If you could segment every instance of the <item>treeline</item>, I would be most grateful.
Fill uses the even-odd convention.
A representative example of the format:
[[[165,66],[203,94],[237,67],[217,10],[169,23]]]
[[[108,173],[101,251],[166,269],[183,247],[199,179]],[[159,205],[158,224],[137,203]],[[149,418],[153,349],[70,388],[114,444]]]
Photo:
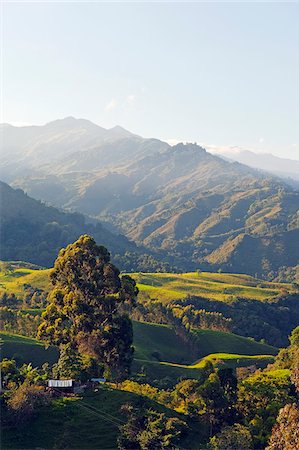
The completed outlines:
[[[295,293],[277,298],[271,302],[263,302],[235,297],[231,297],[230,302],[219,301],[197,297],[189,297],[185,299],[174,302],[171,307],[177,307],[178,304],[182,309],[187,306],[191,306],[191,311],[199,311],[203,310],[207,312],[220,314],[221,320],[223,324],[227,324],[229,331],[247,337],[251,337],[258,341],[265,339],[268,344],[278,347],[285,346],[288,341],[288,337],[293,329],[299,324],[299,294]],[[191,319],[193,324],[195,319]],[[218,318],[214,320],[217,323]]]
[[[298,406],[299,398],[299,326],[292,333],[289,347],[281,350],[274,364],[263,371],[259,370],[248,376],[237,379],[232,369],[215,369],[211,363],[207,363],[199,380],[187,379],[181,381],[170,390],[160,389],[149,384],[141,384],[135,381],[127,380],[117,385],[118,388],[149,398],[169,408],[186,415],[208,429],[209,441],[208,448],[212,450],[240,448],[247,450],[254,449],[283,450],[292,450],[299,445],[299,410]],[[277,415],[279,419],[275,425]]]
[[[42,321],[41,315],[37,314],[31,314],[25,311],[13,309],[6,306],[0,308],[0,330],[2,331],[9,332],[35,338],[36,337],[38,328]]]

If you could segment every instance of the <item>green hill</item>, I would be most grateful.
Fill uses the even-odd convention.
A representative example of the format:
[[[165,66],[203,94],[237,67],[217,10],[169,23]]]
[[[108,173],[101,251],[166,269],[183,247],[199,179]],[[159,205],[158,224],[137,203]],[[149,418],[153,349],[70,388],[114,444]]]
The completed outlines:
[[[9,333],[4,332],[0,332],[1,352],[1,359],[4,358],[15,359],[19,364],[31,362],[33,366],[41,366],[43,363],[48,362],[52,364],[56,362],[59,356],[58,349],[54,347],[50,347],[46,349],[43,344],[35,339]]]
[[[135,351],[133,369],[133,375],[141,372],[144,367],[148,377],[153,380],[168,377],[174,384],[180,376],[196,378],[201,378],[201,370],[208,359],[218,365],[221,358],[227,366],[238,367],[254,364],[261,368],[271,361],[271,356],[276,354],[278,350],[273,347],[231,334],[208,330],[199,330],[200,337],[198,347],[201,360],[194,362],[192,358],[192,353],[186,343],[176,335],[173,329],[169,326],[137,322],[133,321]],[[20,363],[26,362],[38,366],[47,361],[53,363],[58,359],[58,350],[54,347],[45,349],[42,343],[34,339],[2,332],[0,336],[2,340],[2,357],[14,358]]]
[[[136,273],[130,274],[138,284],[141,299],[145,299],[149,298],[167,303],[172,300],[180,299],[189,296],[197,296],[217,300],[228,300],[233,296],[237,296],[242,298],[263,301],[267,301],[279,295],[283,291],[292,290],[291,284],[281,283],[266,282],[248,275],[239,274],[204,272],[191,272],[182,274],[160,273]]]
[[[189,422],[190,429],[182,442],[183,448],[192,448],[206,438],[205,426],[197,427],[196,431],[192,427],[192,422],[186,417],[148,399],[132,393],[105,387],[101,387],[98,392],[88,392],[81,398],[62,398],[54,400],[51,406],[43,409],[29,427],[7,428],[2,432],[1,441],[1,449],[13,449],[20,448],[24,449],[41,448],[45,449],[62,448],[70,448],[75,450],[100,449],[110,450],[117,448],[117,437],[119,433],[119,427],[126,421],[121,412],[121,406],[127,402],[137,407],[143,401],[145,406],[164,413],[169,417],[178,417]]]
[[[217,273],[209,272],[194,272],[178,274],[168,273],[141,273],[129,273],[136,281],[140,290],[139,301],[150,299],[166,303],[170,301],[185,298],[190,295],[195,296],[218,300],[229,300],[233,294],[242,298],[263,301],[271,300],[283,292],[292,290],[292,284],[267,282],[244,274]],[[49,279],[50,269],[42,270],[30,264],[22,262],[2,262],[0,264],[0,292],[14,293],[17,295],[24,295],[24,285],[30,285],[34,288],[41,289],[47,291],[50,287],[50,283]]]
[[[204,357],[210,354],[217,353],[224,353],[248,355],[274,355],[278,352],[275,347],[255,341],[251,339],[236,335],[232,333],[210,330],[197,330],[193,331],[198,335],[198,346],[201,353],[201,357]]]

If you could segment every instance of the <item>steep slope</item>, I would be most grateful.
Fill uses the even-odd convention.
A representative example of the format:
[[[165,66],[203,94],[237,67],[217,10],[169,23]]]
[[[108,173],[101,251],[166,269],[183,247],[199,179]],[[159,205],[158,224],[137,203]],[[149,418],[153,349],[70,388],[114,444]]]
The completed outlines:
[[[72,117],[67,118],[50,122],[43,126],[33,126],[17,127],[7,124],[0,124],[0,139],[3,144],[0,159],[0,176],[4,181],[11,182],[15,177],[22,176],[31,176],[35,174],[40,174],[40,166],[61,159],[74,152],[94,147],[94,146],[108,142],[113,142],[134,135],[118,126],[108,130],[84,119],[76,119]]]
[[[114,234],[97,222],[93,224],[87,223],[83,215],[76,213],[66,213],[42,203],[29,197],[20,189],[14,190],[5,183],[0,182],[1,217],[0,226],[1,245],[0,252],[0,260],[23,260],[43,266],[52,266],[60,249],[76,239],[82,234],[86,233],[92,235],[98,243],[108,247],[117,263],[119,259],[123,264],[120,268],[126,268],[126,263],[131,267],[138,266],[138,259],[155,264],[155,260],[124,236]],[[138,270],[142,269],[142,263]]]
[[[299,193],[277,178],[236,162],[227,161],[209,153],[203,148],[195,144],[179,144],[173,147],[156,139],[145,139],[120,129],[104,130],[88,122],[88,126],[80,120],[66,119],[64,126],[72,124],[71,130],[84,128],[84,143],[78,140],[76,145],[70,145],[69,134],[60,137],[65,146],[62,152],[57,152],[58,144],[54,139],[53,150],[54,157],[46,157],[47,144],[36,143],[34,154],[43,156],[35,158],[26,146],[26,161],[37,161],[31,166],[32,174],[26,177],[13,176],[13,185],[22,188],[33,197],[50,202],[54,205],[93,216],[105,222],[137,243],[155,251],[167,253],[170,261],[186,270],[191,270],[197,267],[228,270],[266,277],[281,277],[281,273],[293,273],[292,268],[298,265],[298,250],[293,246],[298,236],[298,219]],[[54,127],[57,132],[56,122],[40,128]],[[98,137],[94,139],[94,126]],[[23,161],[15,165],[22,167]]]

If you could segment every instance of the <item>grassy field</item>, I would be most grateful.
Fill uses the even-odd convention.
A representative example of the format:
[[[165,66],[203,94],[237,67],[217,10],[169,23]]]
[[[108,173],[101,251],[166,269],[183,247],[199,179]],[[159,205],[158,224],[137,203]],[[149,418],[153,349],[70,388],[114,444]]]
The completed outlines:
[[[280,294],[282,290],[291,290],[291,284],[266,282],[246,275],[240,274],[215,273],[211,272],[192,272],[190,273],[177,274],[165,273],[137,273],[129,274],[137,281],[140,292],[139,296],[141,301],[149,298],[153,300],[158,300],[162,302],[167,303],[172,300],[181,299],[191,295],[223,301],[229,300],[231,296],[237,296],[250,299],[262,301],[267,301]],[[25,263],[2,263],[0,265],[0,294],[4,292],[10,293],[14,293],[19,296],[23,296],[26,285],[30,285],[36,288],[48,291],[51,285],[49,277],[51,269],[38,270],[33,268]]]
[[[138,395],[128,392],[103,387],[97,392],[87,392],[83,398],[61,398],[54,401],[50,408],[45,408],[30,426],[3,430],[1,446],[2,449],[15,449],[19,448],[26,449],[40,448],[47,449],[59,448],[84,449],[101,449],[105,450],[117,448],[117,436],[119,432],[119,428],[124,422],[125,418],[121,413],[121,406],[127,402],[137,406],[144,402],[147,407],[163,412],[170,417],[180,417],[185,421],[185,417],[165,407]],[[206,436],[205,426],[198,427],[195,432],[190,421],[191,428],[182,444],[186,448],[194,448],[194,444],[198,448],[199,444]]]
[[[194,330],[199,339],[199,346],[200,356],[203,357],[215,353],[227,353],[247,355],[274,355],[278,352],[275,347],[252,340],[232,333],[210,330]]]
[[[26,285],[29,285],[35,288],[40,289],[47,291],[50,287],[50,281],[49,277],[51,269],[46,269],[40,270],[32,268],[32,266],[22,262],[20,263],[8,263],[0,262],[0,294],[5,292],[9,294],[13,293],[17,296],[23,297]]]
[[[1,354],[1,358],[11,358],[16,360],[20,364],[32,362],[33,366],[41,366],[43,363],[48,362],[52,364],[57,361],[58,357],[58,350],[54,347],[50,347],[46,349],[43,344],[35,339],[3,332],[0,332]]]
[[[264,301],[270,300],[279,294],[283,290],[291,290],[291,284],[265,282],[246,275],[204,272],[193,272],[191,273],[178,274],[162,273],[138,273],[130,274],[137,282],[140,293],[140,299],[144,300],[148,299],[157,300],[167,303],[172,300],[185,298],[189,295],[199,296],[215,300],[222,301],[230,300],[231,296],[236,296],[253,300]]]
[[[147,323],[133,322],[134,332],[134,342],[135,350],[133,368],[133,374],[145,373],[152,381],[167,377],[174,383],[181,377],[201,378],[201,372],[207,361],[211,361],[214,365],[221,367],[225,366],[235,368],[254,364],[262,368],[274,360],[272,355],[277,354],[277,349],[233,334],[207,330],[199,330],[199,351],[200,359],[194,362],[188,345],[176,335],[173,329],[167,326]],[[2,343],[1,356],[16,359],[18,363],[31,362],[35,366],[39,366],[46,362],[54,363],[58,357],[58,351],[54,346],[47,349],[37,340],[7,333],[0,333]]]
[[[137,322],[133,322],[135,352],[134,355],[136,359],[154,361],[158,359],[153,356],[153,353],[158,353],[160,361],[188,364],[192,362],[192,355],[190,355],[190,350],[187,344],[177,336],[175,332],[171,327],[164,325],[152,324]]]

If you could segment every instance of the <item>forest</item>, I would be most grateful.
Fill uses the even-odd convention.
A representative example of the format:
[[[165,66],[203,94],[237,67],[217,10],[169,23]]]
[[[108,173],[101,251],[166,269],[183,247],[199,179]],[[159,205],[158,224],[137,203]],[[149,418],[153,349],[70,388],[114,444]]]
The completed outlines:
[[[153,281],[150,274],[122,274],[111,261],[109,251],[87,235],[83,235],[58,253],[53,269],[44,270],[31,264],[1,263],[1,333],[3,356],[1,364],[3,397],[2,404],[3,448],[38,446],[42,441],[45,448],[76,448],[79,440],[76,431],[84,419],[91,421],[89,429],[83,428],[86,448],[100,448],[138,449],[166,448],[247,449],[293,449],[298,442],[299,400],[298,372],[299,346],[298,310],[297,306],[298,288],[297,284],[261,283],[250,278],[219,273],[178,274],[171,291],[181,294],[172,297],[169,285],[176,275],[156,274],[155,283],[164,293],[160,300],[148,294],[144,288],[147,279]],[[82,393],[73,397],[55,392],[48,387],[47,379],[72,379],[84,386]],[[219,281],[214,288],[214,299],[195,295],[203,277]],[[234,298],[223,291],[224,279],[227,286],[238,288],[244,297]],[[193,292],[183,290],[190,276],[199,278]],[[92,388],[89,380],[99,378],[106,381],[96,389]],[[256,289],[256,299],[244,298],[248,289]],[[55,427],[55,433],[43,434],[41,429]],[[102,433],[108,434],[104,441],[99,437]],[[56,425],[62,419],[64,427]]]

